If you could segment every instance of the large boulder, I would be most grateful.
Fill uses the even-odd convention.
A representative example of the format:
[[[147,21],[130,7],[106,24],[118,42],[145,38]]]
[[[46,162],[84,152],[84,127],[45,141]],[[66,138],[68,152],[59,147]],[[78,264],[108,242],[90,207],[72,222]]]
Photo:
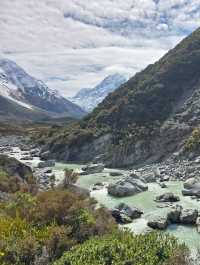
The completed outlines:
[[[16,159],[14,158],[9,157],[5,155],[0,155],[0,170],[5,172],[10,176],[16,176],[24,180],[28,177],[32,176],[32,171],[30,167],[22,163]]]
[[[158,202],[176,202],[180,201],[180,200],[179,196],[176,195],[170,192],[166,193],[165,193],[156,197],[155,201]]]
[[[198,215],[198,211],[195,209],[185,209],[181,211],[180,218],[180,223],[185,224],[196,224],[197,219]]]
[[[111,211],[112,216],[115,218],[116,222],[122,224],[131,223],[133,219],[135,219],[140,218],[143,213],[143,211],[135,207],[131,207],[124,203],[121,203],[112,210]]]
[[[98,164],[90,164],[85,167],[82,168],[83,172],[82,171],[81,175],[87,175],[92,174],[99,173],[103,172],[105,166],[103,166],[105,165],[100,163]]]
[[[175,224],[180,222],[180,217],[182,209],[182,206],[178,205],[175,206],[170,208],[168,214],[167,213],[167,218],[169,222]]]
[[[148,221],[147,225],[152,228],[155,229],[163,230],[167,228],[168,224],[169,224],[167,216],[154,216]]]
[[[121,212],[119,212],[121,211],[117,209],[113,209],[112,211],[111,209],[111,213],[114,218],[115,219],[117,223],[122,224],[127,224],[132,222],[132,219],[125,214]]]
[[[189,178],[189,179],[185,181],[184,185],[184,189],[182,190],[182,194],[185,196],[195,196],[199,198],[200,196],[200,181],[195,178]]]
[[[182,192],[183,196],[194,196],[198,198],[200,198],[200,190],[198,189],[194,189],[196,188],[192,189],[183,189]]]
[[[3,155],[0,155],[0,191],[8,193],[14,193],[22,189],[28,190],[29,191],[33,193],[36,193],[38,189],[37,181],[30,167],[22,163],[16,159],[14,158]]]
[[[146,190],[148,189],[148,187],[145,183],[140,180],[136,179],[133,179],[129,177],[123,180],[120,180],[115,183],[112,183],[108,185],[108,194],[113,196],[116,197],[120,197],[131,196]]]
[[[123,213],[132,219],[140,218],[143,213],[144,212],[140,209],[136,207],[131,207],[124,203],[120,203],[116,208],[117,209],[122,213]]]
[[[196,183],[197,185],[198,180],[197,182],[196,178],[191,178],[187,179],[184,183],[184,188],[187,189],[193,189],[195,185]]]

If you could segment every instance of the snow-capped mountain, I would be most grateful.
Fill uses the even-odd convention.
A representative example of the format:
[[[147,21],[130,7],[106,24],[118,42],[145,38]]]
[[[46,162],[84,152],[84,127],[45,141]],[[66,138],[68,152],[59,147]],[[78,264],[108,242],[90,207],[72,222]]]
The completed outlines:
[[[82,117],[85,113],[80,107],[72,103],[60,95],[58,91],[49,89],[42,81],[36,79],[28,74],[20,67],[14,62],[10,60],[6,59],[0,59],[0,96],[24,108],[31,110],[35,110],[44,112],[48,115],[52,117],[59,117],[68,116],[77,118]]]
[[[103,101],[103,100],[107,95],[115,90],[121,85],[126,82],[128,78],[121,74],[115,73],[117,74],[110,75],[103,80],[100,84],[93,88],[84,88],[79,91],[74,97],[68,99],[70,100],[74,103],[78,105],[83,109],[88,112],[91,112],[97,105]]]

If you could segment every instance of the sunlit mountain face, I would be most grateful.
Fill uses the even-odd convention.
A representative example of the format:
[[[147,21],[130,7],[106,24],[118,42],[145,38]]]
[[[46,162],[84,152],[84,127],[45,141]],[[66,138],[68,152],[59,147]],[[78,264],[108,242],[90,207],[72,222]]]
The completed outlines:
[[[1,3],[0,16],[0,32],[1,36],[0,51],[2,56],[13,60],[31,74],[45,82],[50,88],[57,89],[65,96],[73,96],[83,87],[94,87],[107,76],[117,73],[132,75],[159,58],[180,40],[194,30],[200,23],[200,4],[199,0],[190,1],[186,0],[118,0],[114,1],[108,0],[90,0],[86,1],[80,0],[45,0],[41,1],[33,0],[22,0],[18,1],[8,0]]]

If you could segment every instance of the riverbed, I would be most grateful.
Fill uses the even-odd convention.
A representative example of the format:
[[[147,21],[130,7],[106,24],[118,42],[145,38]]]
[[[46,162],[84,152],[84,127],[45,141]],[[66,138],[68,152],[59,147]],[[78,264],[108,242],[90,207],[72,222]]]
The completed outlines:
[[[163,215],[167,212],[167,208],[158,208],[159,203],[154,202],[155,197],[164,193],[165,192],[172,192],[180,197],[180,202],[177,203],[183,206],[183,208],[191,208],[200,209],[200,202],[189,197],[183,197],[181,191],[183,187],[183,182],[173,181],[175,182],[166,182],[167,188],[163,189],[156,183],[152,183],[148,185],[148,191],[143,192],[133,196],[121,198],[115,198],[109,195],[106,188],[99,190],[91,191],[91,196],[95,198],[98,202],[98,203],[103,205],[110,209],[122,202],[126,203],[130,206],[135,206],[141,208],[144,212],[141,218],[135,220],[130,224],[124,226],[129,228],[135,233],[143,233],[147,228],[147,220],[153,215],[159,214],[159,215],[163,213]],[[186,243],[190,248],[195,249],[200,249],[200,234],[197,232],[196,227],[179,225],[172,225],[165,231],[175,236],[182,242]],[[81,176],[78,181],[79,185],[86,188],[90,188],[94,184],[98,182],[107,182],[109,183],[115,181],[121,177],[110,177],[107,169],[105,172],[100,174],[96,174],[84,176]]]
[[[92,191],[91,189],[94,184],[98,182],[108,183],[117,181],[121,178],[120,176],[114,177],[110,176],[109,172],[114,171],[121,171],[114,169],[106,169],[101,173],[97,174],[87,175],[80,176],[79,180],[77,181],[77,185],[91,190],[91,196],[95,198],[99,205],[103,205],[111,210],[113,208],[121,202],[128,204],[130,206],[134,206],[142,209],[144,213],[141,218],[135,220],[130,224],[123,226],[129,228],[135,233],[143,233],[147,228],[147,220],[153,215],[161,215],[166,213],[167,208],[158,208],[159,203],[154,202],[155,197],[166,192],[172,192],[180,197],[180,201],[178,204],[182,205],[185,208],[191,208],[200,209],[200,202],[189,197],[183,197],[181,191],[183,187],[183,183],[179,181],[170,182],[166,182],[167,188],[162,189],[157,183],[152,183],[148,184],[148,191],[143,192],[136,195],[122,198],[115,198],[109,195],[106,188],[99,190]],[[200,234],[197,232],[195,227],[178,225],[172,225],[165,231],[177,237],[180,241],[185,243],[192,249],[200,249]],[[67,168],[73,169],[79,171],[83,165],[71,164],[57,163],[53,169],[54,174],[56,175],[56,180],[58,184],[63,179],[64,175],[64,169]],[[33,167],[37,166],[38,162],[40,161],[38,157],[34,157],[34,159],[30,161],[26,161],[22,160],[23,154],[18,148],[13,148],[13,156],[25,163]]]

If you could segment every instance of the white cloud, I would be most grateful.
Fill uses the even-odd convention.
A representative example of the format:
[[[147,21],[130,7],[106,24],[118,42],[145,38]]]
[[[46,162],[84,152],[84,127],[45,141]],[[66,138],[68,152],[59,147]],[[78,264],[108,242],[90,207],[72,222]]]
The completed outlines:
[[[104,48],[82,49],[73,50],[75,49],[68,49],[59,53],[35,53],[27,55],[22,53],[8,55],[9,58],[15,60],[31,74],[43,80],[52,88],[58,88],[64,95],[69,96],[74,95],[80,88],[87,87],[93,87],[106,76],[118,72],[126,75],[131,76],[136,72],[145,67],[149,63],[153,63],[158,58],[162,56],[166,51],[162,49],[155,49],[153,48],[145,50],[142,48],[132,48],[106,47]]]
[[[20,0],[1,0],[0,17],[0,52],[23,66],[26,70],[45,81],[51,88],[57,88],[66,95],[72,94],[80,88],[94,85],[107,75],[116,71],[133,74],[159,58],[164,52],[171,48],[186,35],[199,26],[200,22],[200,0],[100,0]]]

